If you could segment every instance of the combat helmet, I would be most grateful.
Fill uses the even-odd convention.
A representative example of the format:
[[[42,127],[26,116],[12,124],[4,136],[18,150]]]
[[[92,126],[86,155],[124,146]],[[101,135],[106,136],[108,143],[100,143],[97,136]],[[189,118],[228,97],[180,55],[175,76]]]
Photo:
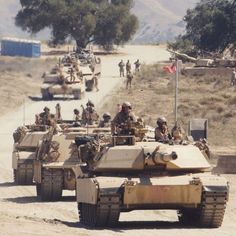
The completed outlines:
[[[127,101],[126,101],[122,104],[122,108],[126,108],[127,107],[131,109],[132,109],[131,103]]]
[[[156,121],[157,125],[161,125],[162,124],[167,123],[167,121],[165,117],[158,117],[157,122]]]
[[[103,114],[103,118],[107,118],[111,119],[111,114],[109,112],[106,112]]]

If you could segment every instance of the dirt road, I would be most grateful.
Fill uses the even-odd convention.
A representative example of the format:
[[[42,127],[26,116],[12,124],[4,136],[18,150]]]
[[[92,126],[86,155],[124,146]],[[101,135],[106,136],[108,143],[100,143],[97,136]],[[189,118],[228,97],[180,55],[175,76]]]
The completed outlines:
[[[230,197],[230,203],[228,207],[223,226],[218,229],[209,229],[181,228],[181,226],[177,221],[177,216],[175,211],[136,211],[128,213],[122,213],[118,227],[114,229],[107,229],[95,230],[85,229],[78,221],[77,205],[75,202],[74,193],[68,191],[64,193],[63,201],[52,203],[45,203],[38,201],[36,197],[35,186],[15,186],[13,183],[11,164],[11,154],[13,141],[12,134],[16,127],[24,123],[32,123],[34,120],[34,115],[42,110],[44,106],[48,106],[53,112],[56,103],[60,102],[62,109],[62,114],[63,118],[68,119],[72,118],[72,112],[74,108],[79,108],[82,103],[84,106],[89,98],[97,104],[101,103],[109,92],[121,83],[118,73],[118,69],[117,65],[120,59],[129,60],[132,62],[139,58],[141,62],[150,63],[160,60],[168,59],[169,55],[162,47],[146,46],[131,46],[121,50],[124,54],[106,56],[102,57],[102,78],[99,82],[100,92],[95,92],[87,93],[86,98],[80,101],[68,100],[59,100],[47,102],[41,101],[33,101],[13,112],[0,117],[0,123],[1,127],[0,136],[1,141],[0,144],[0,236],[10,235],[12,236],[19,235],[30,236],[43,235],[47,236],[62,235],[72,236],[77,235],[83,236],[84,235],[138,235],[142,236],[149,235],[174,235],[179,236],[184,234],[193,236],[198,235],[206,236],[213,233],[216,236],[229,235],[233,235],[236,228],[234,223],[236,219],[236,206],[235,199],[236,193],[235,176],[225,176],[232,182]]]

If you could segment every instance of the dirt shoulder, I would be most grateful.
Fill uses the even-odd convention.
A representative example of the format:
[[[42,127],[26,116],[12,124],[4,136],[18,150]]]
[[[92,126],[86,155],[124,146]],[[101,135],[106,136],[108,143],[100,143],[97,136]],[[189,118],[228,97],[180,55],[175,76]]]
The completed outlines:
[[[0,115],[1,116],[11,111],[20,106],[30,98],[28,97],[34,97],[40,93],[40,86],[42,83],[42,79],[41,77],[44,71],[48,71],[56,62],[56,58],[37,59],[18,57],[12,57],[0,56],[0,92],[1,96],[0,103],[1,110]]]

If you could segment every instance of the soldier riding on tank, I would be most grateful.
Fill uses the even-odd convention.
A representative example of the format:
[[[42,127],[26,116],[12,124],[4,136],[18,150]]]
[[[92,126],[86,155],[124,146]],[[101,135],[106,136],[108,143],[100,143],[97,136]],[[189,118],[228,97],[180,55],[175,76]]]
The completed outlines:
[[[132,112],[132,107],[130,102],[127,101],[122,104],[122,106],[121,111],[117,113],[112,122],[112,133],[121,134],[125,134],[128,132],[127,127],[128,122],[136,122],[136,120],[137,120],[135,116]]]
[[[172,137],[171,136],[168,129],[167,122],[166,118],[164,117],[159,117],[157,120],[157,127],[155,129],[155,140],[159,142],[163,142],[164,143],[169,142],[169,139],[170,141]]]
[[[105,127],[110,127],[111,126],[111,122],[110,119],[111,121],[111,116],[109,112],[105,112],[103,115],[103,120],[101,120],[98,127],[102,128]]]

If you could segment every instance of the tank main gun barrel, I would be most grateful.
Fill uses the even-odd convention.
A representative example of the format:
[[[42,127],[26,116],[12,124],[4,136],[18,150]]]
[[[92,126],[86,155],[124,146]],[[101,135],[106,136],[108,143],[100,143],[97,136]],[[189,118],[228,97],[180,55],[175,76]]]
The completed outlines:
[[[174,160],[176,160],[178,158],[177,153],[173,151],[173,152],[170,153],[156,152],[154,156],[153,155],[153,159],[154,163],[167,162]]]
[[[177,153],[174,151],[173,151],[170,153],[159,151],[160,146],[157,146],[153,152],[148,154],[145,161],[146,165],[151,166],[161,164],[166,164],[166,163],[177,159],[178,157]]]
[[[186,55],[188,54],[181,53],[167,49],[167,51],[173,54],[179,59],[186,60],[187,61],[194,62],[194,63],[198,60],[196,58]]]

